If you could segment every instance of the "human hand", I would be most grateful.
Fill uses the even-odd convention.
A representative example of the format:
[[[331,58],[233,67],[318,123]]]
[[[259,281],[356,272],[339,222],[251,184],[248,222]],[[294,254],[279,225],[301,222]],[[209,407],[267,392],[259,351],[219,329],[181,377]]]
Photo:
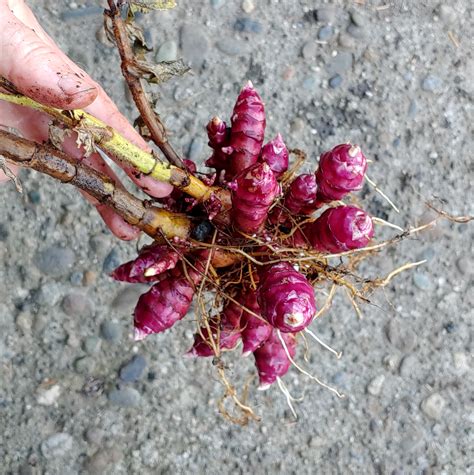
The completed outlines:
[[[127,139],[145,150],[150,150],[146,143],[128,122],[102,88],[64,54],[42,28],[23,0],[0,0],[0,75],[14,84],[15,88],[23,94],[45,105],[63,109],[83,109],[113,127]],[[49,118],[45,114],[15,105],[0,101],[0,127],[12,128],[18,131],[26,138],[40,142],[47,140],[48,136]],[[140,231],[127,223],[111,210],[88,195],[83,195],[95,205],[101,216],[114,234],[122,239],[128,240],[136,238]],[[75,137],[69,137],[64,144],[64,150],[71,156],[76,158],[111,177],[118,186],[122,186],[117,177],[111,169],[97,153],[85,158],[75,143]],[[138,175],[127,168],[123,167],[132,180],[149,195],[156,197],[167,196],[173,188],[168,184],[158,182],[148,176]],[[7,180],[0,170],[0,182]]]

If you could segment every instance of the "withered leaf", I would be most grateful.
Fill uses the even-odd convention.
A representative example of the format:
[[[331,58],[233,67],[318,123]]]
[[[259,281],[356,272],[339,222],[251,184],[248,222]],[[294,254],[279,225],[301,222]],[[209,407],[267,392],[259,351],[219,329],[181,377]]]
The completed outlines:
[[[134,22],[127,22],[126,27],[127,33],[130,39],[134,42],[136,46],[146,49],[147,51],[151,51],[152,47],[147,44],[144,33],[142,28]]]
[[[171,9],[176,7],[176,0],[130,0],[130,9],[132,13],[140,12],[143,13],[148,13],[154,10],[164,10]]]
[[[53,123],[49,125],[48,132],[48,137],[52,145],[59,150],[62,150],[62,146],[65,139],[71,135],[71,130],[62,127]]]
[[[161,62],[156,64],[150,63],[144,60],[136,60],[135,63],[136,74],[150,83],[157,84],[163,83],[176,76],[181,76],[191,70],[181,59],[174,61],[169,61]]]

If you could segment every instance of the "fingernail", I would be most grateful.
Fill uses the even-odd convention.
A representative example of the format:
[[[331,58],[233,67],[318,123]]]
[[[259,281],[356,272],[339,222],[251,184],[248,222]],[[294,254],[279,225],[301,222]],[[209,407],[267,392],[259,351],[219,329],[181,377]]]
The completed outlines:
[[[58,83],[58,87],[68,96],[86,93],[95,89],[92,85],[85,83],[78,75],[72,74],[65,74],[59,79]]]

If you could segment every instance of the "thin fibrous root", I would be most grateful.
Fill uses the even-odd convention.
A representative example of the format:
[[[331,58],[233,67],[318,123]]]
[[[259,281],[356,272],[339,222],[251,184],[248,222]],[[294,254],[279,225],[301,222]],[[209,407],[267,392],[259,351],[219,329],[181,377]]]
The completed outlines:
[[[398,208],[392,201],[378,186],[374,181],[369,178],[366,173],[365,177],[368,183],[373,187],[375,191],[381,195],[397,213],[401,213],[400,212]]]
[[[342,357],[342,351],[337,351],[332,348],[320,339],[308,328],[307,328],[303,331],[308,334],[318,343],[324,348],[329,351],[335,355],[338,360]]]
[[[427,262],[427,259],[412,263],[407,263],[395,269],[388,274],[385,278],[381,279],[376,279],[371,282],[364,287],[363,292],[364,294],[370,288],[379,287],[383,287],[387,286],[392,279],[397,275],[406,270],[408,270],[423,264]]]
[[[390,227],[396,229],[401,232],[404,232],[404,229],[397,225],[387,221],[381,218],[377,217],[372,217],[372,220],[374,224],[378,224],[378,225]]]
[[[281,391],[284,395],[286,399],[288,405],[296,421],[298,418],[297,414],[293,406],[292,402],[301,402],[303,399],[303,397],[297,398],[293,397],[286,386],[283,381],[280,377],[277,377],[277,383]]]
[[[337,397],[341,398],[345,398],[345,395],[339,392],[337,389],[330,386],[323,382],[296,363],[290,354],[287,346],[281,334],[280,330],[276,330],[279,339],[282,345],[286,355],[292,365],[302,373],[321,386],[337,395]]]

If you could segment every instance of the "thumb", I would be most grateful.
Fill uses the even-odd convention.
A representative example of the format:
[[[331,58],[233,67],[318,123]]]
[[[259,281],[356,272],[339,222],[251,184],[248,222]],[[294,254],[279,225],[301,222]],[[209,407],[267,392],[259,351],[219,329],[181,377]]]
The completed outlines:
[[[98,93],[98,87],[91,78],[67,58],[54,46],[44,41],[32,30],[19,21],[11,12],[7,5],[0,3],[0,74],[12,83],[23,94],[37,101],[49,106],[65,109],[84,108],[93,102]]]

